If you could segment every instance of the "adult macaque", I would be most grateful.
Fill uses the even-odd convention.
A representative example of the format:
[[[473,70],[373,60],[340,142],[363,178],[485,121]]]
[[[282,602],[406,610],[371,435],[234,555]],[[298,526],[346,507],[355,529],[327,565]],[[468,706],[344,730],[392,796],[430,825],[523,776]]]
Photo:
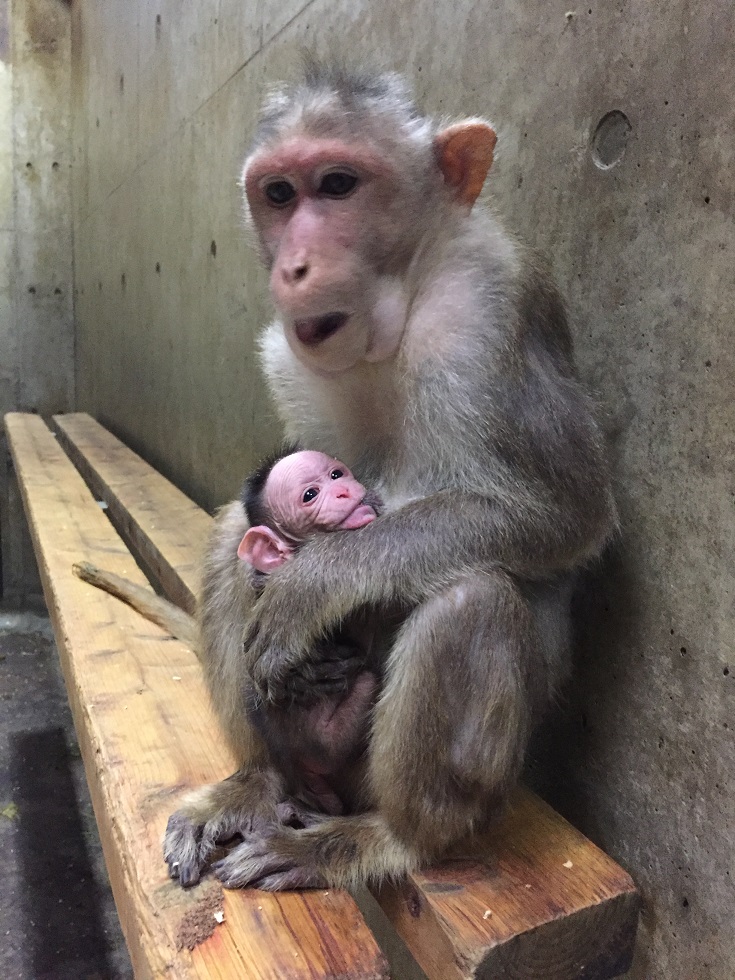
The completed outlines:
[[[589,398],[576,376],[565,310],[555,288],[535,255],[506,232],[487,209],[474,206],[492,162],[496,134],[479,118],[440,128],[419,114],[399,79],[310,67],[303,83],[281,90],[266,102],[242,180],[279,317],[262,335],[263,366],[289,438],[343,458],[384,499],[385,513],[358,532],[334,532],[308,542],[256,592],[235,553],[246,526],[240,503],[221,513],[208,559],[202,603],[203,656],[214,704],[243,764],[229,780],[194,793],[170,820],[163,848],[172,874],[187,885],[197,880],[218,842],[239,833],[244,838],[213,870],[225,885],[276,888],[341,885],[400,874],[440,856],[452,844],[487,827],[519,773],[531,727],[547,706],[567,669],[568,604],[574,572],[599,554],[617,525],[605,454]],[[389,653],[368,746],[365,813],[331,817],[303,830],[279,824],[285,785],[246,719],[253,693],[276,703],[287,694],[289,677],[308,659],[320,637],[360,609],[403,603],[409,612]]]

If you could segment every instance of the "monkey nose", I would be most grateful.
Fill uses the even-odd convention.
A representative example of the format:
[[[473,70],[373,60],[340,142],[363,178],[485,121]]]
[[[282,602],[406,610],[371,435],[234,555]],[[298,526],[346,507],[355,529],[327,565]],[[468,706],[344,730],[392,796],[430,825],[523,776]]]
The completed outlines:
[[[288,285],[294,285],[302,281],[307,277],[309,270],[309,265],[305,262],[301,262],[283,269],[282,274],[285,281]]]

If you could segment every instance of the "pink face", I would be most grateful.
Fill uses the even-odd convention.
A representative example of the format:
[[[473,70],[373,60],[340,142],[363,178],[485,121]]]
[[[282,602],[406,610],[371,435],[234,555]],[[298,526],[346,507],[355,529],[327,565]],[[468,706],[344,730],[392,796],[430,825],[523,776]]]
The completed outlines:
[[[383,360],[396,350],[405,321],[405,298],[401,295],[396,303],[394,278],[384,270],[386,256],[404,253],[401,245],[405,231],[405,203],[396,192],[398,176],[384,155],[367,143],[294,135],[273,148],[263,147],[246,161],[243,178],[249,208],[270,270],[270,291],[283,320],[286,339],[297,357],[312,367],[329,372],[345,371],[362,360]]]
[[[372,507],[363,503],[366,490],[353,476],[347,467],[332,457],[316,451],[301,451],[282,458],[272,469],[264,489],[264,502],[271,514],[277,529],[291,539],[302,541],[314,531],[329,531],[360,528],[373,521],[377,515]]]

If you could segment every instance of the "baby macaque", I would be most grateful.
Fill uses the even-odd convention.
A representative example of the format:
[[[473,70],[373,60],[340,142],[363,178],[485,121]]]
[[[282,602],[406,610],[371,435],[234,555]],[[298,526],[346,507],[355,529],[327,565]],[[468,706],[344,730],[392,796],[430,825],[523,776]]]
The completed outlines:
[[[287,777],[290,791],[321,811],[332,814],[342,813],[351,795],[345,770],[353,767],[366,746],[369,715],[378,685],[372,632],[363,618],[352,618],[348,627],[316,644],[311,659],[288,679],[286,697],[275,703],[258,702],[251,705],[250,720],[267,745],[274,762]],[[315,533],[359,529],[377,518],[381,500],[364,488],[344,464],[321,452],[288,449],[266,460],[245,482],[241,497],[250,525],[238,547],[238,554],[263,580],[289,560],[301,544]],[[338,797],[333,785],[342,787]]]
[[[376,495],[369,493],[355,478],[344,464],[321,452],[306,450],[287,451],[270,458],[244,483],[242,502],[252,526],[246,532],[238,549],[238,556],[260,572],[268,573],[281,566],[307,538],[317,531],[334,531],[360,528],[375,520],[380,503]]]

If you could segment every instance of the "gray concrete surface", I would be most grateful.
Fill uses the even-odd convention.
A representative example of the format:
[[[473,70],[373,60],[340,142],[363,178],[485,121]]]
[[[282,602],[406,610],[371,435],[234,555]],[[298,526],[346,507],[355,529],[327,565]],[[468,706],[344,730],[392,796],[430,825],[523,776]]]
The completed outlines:
[[[0,418],[9,410],[34,411],[45,415],[71,409],[74,404],[74,347],[72,274],[70,58],[70,19],[67,5],[59,0],[0,0]],[[0,592],[14,601],[41,591],[0,424],[0,519],[2,582]]]
[[[254,363],[254,335],[268,311],[264,281],[242,233],[236,177],[265,84],[294,71],[300,44],[407,71],[426,109],[445,115],[484,113],[496,122],[501,137],[489,193],[512,227],[548,253],[571,307],[581,370],[602,397],[616,457],[622,533],[618,547],[590,579],[578,602],[577,675],[557,721],[539,736],[531,777],[563,812],[629,869],[643,891],[645,906],[633,976],[638,980],[733,980],[732,910],[735,906],[735,670],[733,646],[735,579],[735,343],[735,245],[732,172],[735,161],[735,8],[728,0],[567,4],[537,0],[403,0],[309,0],[217,0],[133,0],[124,4],[72,4],[73,200],[79,409],[91,411],[208,508],[232,496],[244,472],[279,432]]]
[[[108,882],[90,800],[48,618],[37,614],[0,611],[0,925],[0,976],[5,980],[132,980],[132,972]]]

